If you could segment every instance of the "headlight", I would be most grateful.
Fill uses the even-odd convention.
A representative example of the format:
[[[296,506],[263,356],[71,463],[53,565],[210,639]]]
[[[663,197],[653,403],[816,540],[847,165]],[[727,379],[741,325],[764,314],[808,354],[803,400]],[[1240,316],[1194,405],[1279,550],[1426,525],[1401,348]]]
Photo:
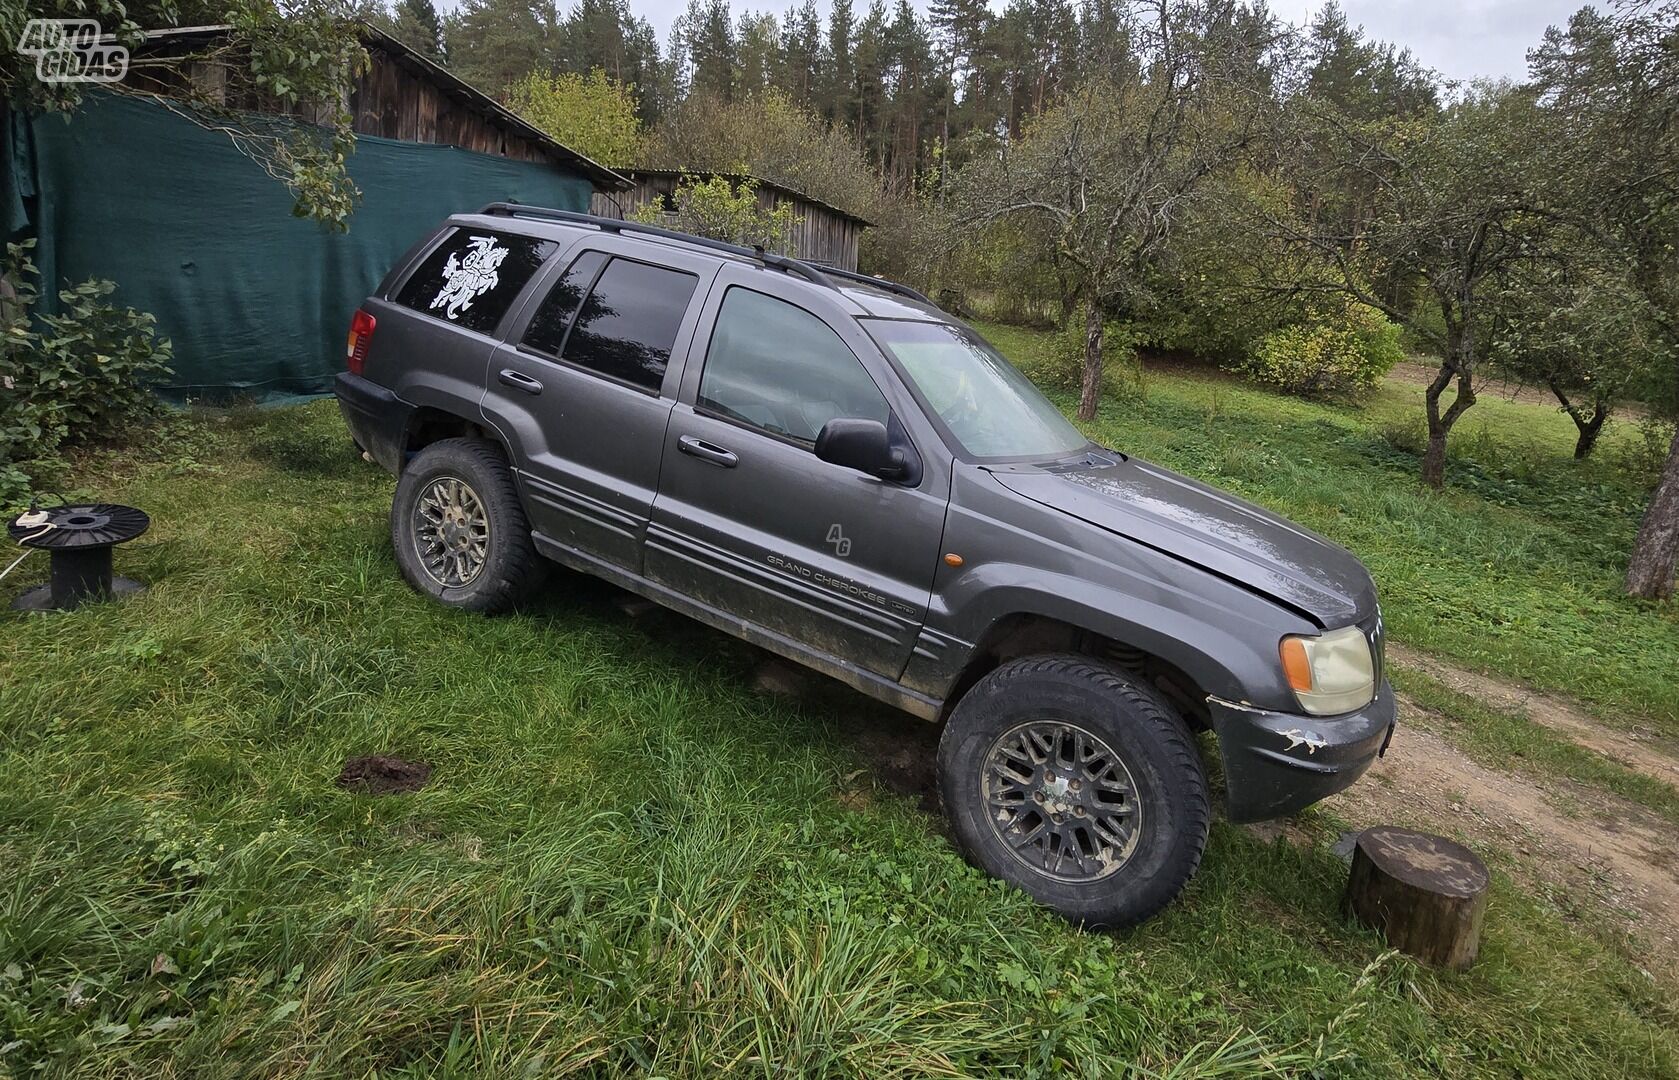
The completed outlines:
[[[1375,695],[1375,672],[1369,641],[1358,627],[1350,626],[1314,637],[1292,636],[1282,638],[1279,651],[1286,677],[1305,712],[1315,715],[1334,715],[1353,711],[1367,705]]]

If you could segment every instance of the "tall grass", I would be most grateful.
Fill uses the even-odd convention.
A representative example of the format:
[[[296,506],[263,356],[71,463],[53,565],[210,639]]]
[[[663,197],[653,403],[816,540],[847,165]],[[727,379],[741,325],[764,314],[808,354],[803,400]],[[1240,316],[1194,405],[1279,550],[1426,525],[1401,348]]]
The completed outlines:
[[[171,451],[86,460],[85,484],[154,513],[154,533],[120,551],[118,568],[152,583],[144,597],[63,617],[0,616],[0,1074],[82,1076],[1172,1076],[1647,1076],[1679,1074],[1679,1009],[1663,986],[1569,919],[1498,880],[1481,964],[1462,977],[1421,970],[1339,916],[1344,866],[1324,849],[1264,843],[1239,828],[1216,825],[1202,870],[1182,900],[1144,928],[1118,935],[1079,933],[962,863],[932,818],[871,780],[870,760],[927,745],[919,724],[825,682],[795,701],[753,693],[754,650],[668,613],[627,618],[604,586],[565,576],[513,617],[485,619],[438,609],[399,582],[383,527],[393,483],[351,457],[330,403],[186,424]],[[391,752],[433,765],[431,781],[413,795],[372,797],[333,784],[347,756]],[[1334,822],[1309,814],[1305,827],[1332,834]]]

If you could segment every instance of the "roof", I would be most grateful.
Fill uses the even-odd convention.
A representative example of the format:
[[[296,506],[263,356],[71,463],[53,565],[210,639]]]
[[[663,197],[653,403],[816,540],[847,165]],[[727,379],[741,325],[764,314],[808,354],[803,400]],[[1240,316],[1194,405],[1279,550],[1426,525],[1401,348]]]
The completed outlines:
[[[610,190],[625,190],[633,185],[624,176],[554,139],[486,94],[370,22],[357,20],[363,43],[391,55],[398,64],[439,87],[443,92],[502,127],[537,144],[555,161],[571,168],[601,187]],[[222,36],[235,29],[229,23],[146,31],[144,37],[149,42],[188,41]]]
[[[753,248],[648,224],[518,203],[500,202],[488,204],[476,213],[456,213],[451,222],[489,228],[505,228],[517,221],[525,233],[559,239],[572,230],[589,228],[652,244],[677,244],[694,251],[785,273],[811,287],[832,291],[854,305],[856,315],[903,319],[950,321],[952,317],[915,289],[885,279],[815,264]]]
[[[631,178],[641,177],[680,178],[690,176],[703,180],[722,178],[734,184],[753,181],[762,187],[805,202],[840,217],[870,228],[874,223],[857,214],[848,211],[784,184],[750,174],[722,172],[700,169],[686,169],[631,167],[622,169],[623,174]]]

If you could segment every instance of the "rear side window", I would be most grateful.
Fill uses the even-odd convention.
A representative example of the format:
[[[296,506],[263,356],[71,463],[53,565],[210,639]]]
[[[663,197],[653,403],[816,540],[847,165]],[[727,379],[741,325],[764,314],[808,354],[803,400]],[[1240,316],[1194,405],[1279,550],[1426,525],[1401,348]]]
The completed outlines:
[[[457,229],[419,265],[396,296],[397,303],[480,333],[491,333],[529,279],[558,246],[554,241],[481,229]]]
[[[889,421],[889,405],[865,368],[836,332],[816,316],[792,304],[739,287],[729,289],[718,316],[699,387],[699,406],[720,415],[811,447],[826,421],[842,417]]]
[[[588,296],[582,302],[560,354],[561,358],[609,377],[655,392],[661,385],[676,335],[698,281],[695,275],[614,257],[600,274]]]
[[[523,344],[557,358],[561,354],[566,335],[585,295],[607,257],[599,251],[586,251],[577,258],[558,281],[552,286],[534,314],[522,340]]]

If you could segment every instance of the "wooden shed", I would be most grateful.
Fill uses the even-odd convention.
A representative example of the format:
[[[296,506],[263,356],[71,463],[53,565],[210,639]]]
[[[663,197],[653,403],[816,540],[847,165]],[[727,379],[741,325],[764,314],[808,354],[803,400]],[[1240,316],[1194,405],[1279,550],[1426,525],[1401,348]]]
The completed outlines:
[[[622,219],[641,206],[657,204],[663,213],[675,219],[675,192],[686,176],[703,182],[720,177],[734,186],[754,181],[758,184],[756,195],[760,205],[771,211],[789,203],[794,209],[796,220],[787,254],[803,260],[853,271],[857,270],[859,234],[872,223],[862,217],[781,184],[748,175],[689,170],[634,168],[620,170],[632,186],[625,192],[596,191],[591,204],[594,214]]]
[[[630,187],[628,179],[557,141],[490,97],[370,22],[359,22],[360,37],[370,59],[367,69],[357,78],[349,103],[354,133],[414,143],[445,145],[520,161],[551,164],[589,179],[597,191],[616,192]],[[199,91],[214,90],[226,61],[216,50],[232,28],[226,24],[147,31],[139,56],[207,56],[206,61],[188,66],[189,75]],[[132,88],[170,94],[168,83],[148,83],[143,65],[130,80]],[[217,104],[259,112],[275,112],[269,102],[227,100],[224,93]]]

